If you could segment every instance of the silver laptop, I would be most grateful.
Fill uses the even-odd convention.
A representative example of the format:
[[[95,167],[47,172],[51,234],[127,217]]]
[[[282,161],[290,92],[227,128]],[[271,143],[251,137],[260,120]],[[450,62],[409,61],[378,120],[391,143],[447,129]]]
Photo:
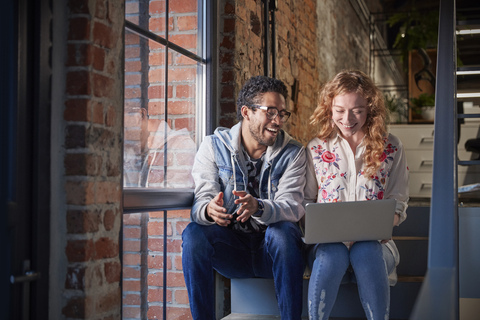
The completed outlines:
[[[390,239],[392,236],[393,225],[396,203],[395,199],[345,202],[325,203],[310,203],[306,205],[305,226],[304,242],[307,244],[358,241],[379,240]]]

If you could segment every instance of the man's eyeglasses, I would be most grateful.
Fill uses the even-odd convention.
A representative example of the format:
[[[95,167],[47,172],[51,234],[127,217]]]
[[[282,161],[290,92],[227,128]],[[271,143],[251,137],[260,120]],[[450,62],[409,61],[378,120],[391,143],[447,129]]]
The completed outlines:
[[[280,116],[280,120],[283,124],[284,123],[288,120],[291,114],[292,113],[285,110],[283,110],[279,112],[277,108],[275,107],[270,107],[258,105],[251,105],[247,107],[249,107],[253,109],[259,109],[264,110],[266,111],[266,115],[269,120],[274,120],[279,114]]]

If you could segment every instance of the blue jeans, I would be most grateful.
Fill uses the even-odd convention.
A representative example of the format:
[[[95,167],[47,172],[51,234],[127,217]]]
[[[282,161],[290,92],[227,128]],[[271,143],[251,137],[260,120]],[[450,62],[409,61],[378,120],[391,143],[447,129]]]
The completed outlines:
[[[277,300],[282,319],[301,319],[302,307],[302,286],[304,267],[304,259],[302,255],[302,246],[301,233],[298,226],[291,222],[279,222],[268,226],[265,233],[248,234],[217,225],[205,226],[191,222],[182,233],[183,242],[182,264],[193,319],[215,319],[214,296],[214,276],[213,269],[228,278],[248,278],[257,277],[274,279]]]
[[[377,241],[355,242],[350,250],[342,243],[317,244],[308,249],[308,262],[312,271],[308,291],[308,311],[310,320],[328,319],[336,300],[339,287],[342,283],[357,282],[360,299],[366,315],[369,320],[378,319],[389,319],[390,293],[388,275],[396,265],[393,256],[388,248]],[[349,269],[350,265],[354,273]]]

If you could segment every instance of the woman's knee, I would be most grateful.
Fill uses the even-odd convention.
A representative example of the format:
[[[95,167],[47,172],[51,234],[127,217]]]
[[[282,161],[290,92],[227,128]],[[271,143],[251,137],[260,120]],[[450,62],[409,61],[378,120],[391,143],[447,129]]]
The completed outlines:
[[[332,268],[337,268],[340,270],[346,270],[350,264],[349,257],[349,252],[347,247],[342,243],[331,243],[327,244],[318,244],[314,246],[314,248],[309,251],[309,259],[310,265],[314,265],[313,264],[316,259],[320,263],[325,266],[329,266]]]
[[[378,260],[379,259],[383,259],[382,245],[377,241],[363,241],[354,243],[350,249],[350,259],[352,264],[355,264],[356,262],[365,261],[365,262]]]

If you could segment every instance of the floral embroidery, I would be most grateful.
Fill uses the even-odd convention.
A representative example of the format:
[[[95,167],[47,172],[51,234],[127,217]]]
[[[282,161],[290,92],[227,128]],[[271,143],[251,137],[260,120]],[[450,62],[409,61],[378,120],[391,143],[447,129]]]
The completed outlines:
[[[332,174],[326,177],[322,175],[322,183],[320,187],[319,188],[319,196],[321,196],[323,202],[337,202],[340,197],[340,191],[346,189],[341,185],[343,184],[338,184],[336,188],[332,188],[331,187],[330,192],[328,187],[335,181],[335,179],[341,178],[346,179],[346,172],[338,174]]]
[[[386,191],[388,180],[391,173],[391,167],[394,161],[395,155],[399,150],[397,145],[386,138],[384,140],[384,150],[380,157],[381,165],[375,175],[369,178],[365,176],[364,170],[360,169],[356,174],[350,173],[353,168],[351,168],[351,152],[346,145],[343,145],[344,141],[317,140],[317,143],[310,145],[310,149],[318,182],[318,202],[331,202],[344,201],[351,198],[351,186],[355,185],[356,192],[356,198],[360,200],[380,200],[389,197]]]
[[[338,169],[340,169],[338,162],[342,160],[335,152],[338,146],[336,144],[333,148],[332,151],[327,150],[322,147],[321,145],[316,145],[318,146],[312,146],[311,150],[317,154],[318,155],[312,158],[315,160],[319,160],[320,162],[324,162],[329,164],[330,165],[328,166],[333,165]]]

